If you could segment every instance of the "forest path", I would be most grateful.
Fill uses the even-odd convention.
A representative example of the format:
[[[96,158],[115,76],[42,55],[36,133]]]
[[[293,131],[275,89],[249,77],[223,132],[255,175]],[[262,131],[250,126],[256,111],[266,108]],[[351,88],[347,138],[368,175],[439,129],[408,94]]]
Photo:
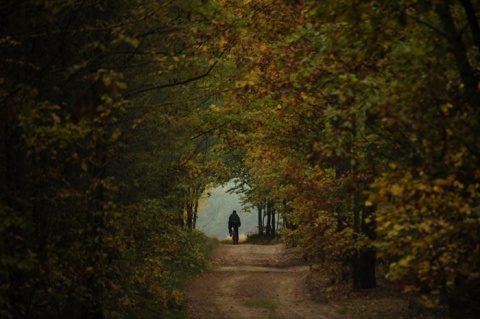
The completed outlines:
[[[255,245],[241,244],[237,246],[222,244],[213,257],[213,262],[217,269],[198,278],[188,286],[185,292],[188,306],[188,314],[190,319],[200,319],[257,318],[294,319],[298,318],[309,319],[335,319],[342,318],[334,308],[325,304],[320,304],[313,301],[306,288],[306,281],[309,271],[308,267],[302,261],[298,252],[285,249],[285,245]]]

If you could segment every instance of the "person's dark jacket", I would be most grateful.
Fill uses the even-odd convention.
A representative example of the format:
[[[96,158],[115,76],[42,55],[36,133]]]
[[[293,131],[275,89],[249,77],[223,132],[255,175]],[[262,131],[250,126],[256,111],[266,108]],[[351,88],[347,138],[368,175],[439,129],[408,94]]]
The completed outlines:
[[[234,212],[229,216],[228,227],[230,228],[236,226],[240,227],[241,226],[241,222],[240,218],[236,212]]]

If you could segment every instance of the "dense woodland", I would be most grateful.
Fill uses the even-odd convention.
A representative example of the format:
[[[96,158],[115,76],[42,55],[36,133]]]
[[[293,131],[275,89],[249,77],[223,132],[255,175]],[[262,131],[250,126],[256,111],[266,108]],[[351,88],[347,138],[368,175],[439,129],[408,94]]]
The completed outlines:
[[[282,216],[282,239],[289,245],[302,247],[313,271],[325,268],[335,280],[350,280],[355,291],[375,287],[377,260],[390,264],[388,276],[405,291],[418,291],[449,305],[451,318],[474,318],[480,310],[480,23],[480,0],[304,0],[3,0],[0,9],[0,318],[79,318],[83,319],[165,317],[183,305],[181,288],[187,274],[206,268],[205,236],[195,230],[199,200],[208,188],[237,178],[238,190],[259,214],[259,233],[274,237],[278,218]]]

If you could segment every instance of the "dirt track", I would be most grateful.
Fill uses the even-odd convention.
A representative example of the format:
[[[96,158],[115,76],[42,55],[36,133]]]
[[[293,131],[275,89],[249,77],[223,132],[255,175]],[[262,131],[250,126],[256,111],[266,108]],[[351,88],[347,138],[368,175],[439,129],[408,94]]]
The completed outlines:
[[[298,318],[311,319],[335,319],[342,318],[333,307],[312,301],[306,290],[306,279],[309,271],[307,266],[302,263],[300,256],[296,253],[285,249],[283,245],[249,245],[243,244],[235,246],[222,244],[212,259],[218,270],[210,272],[194,281],[186,290],[189,319],[261,318],[294,319]]]

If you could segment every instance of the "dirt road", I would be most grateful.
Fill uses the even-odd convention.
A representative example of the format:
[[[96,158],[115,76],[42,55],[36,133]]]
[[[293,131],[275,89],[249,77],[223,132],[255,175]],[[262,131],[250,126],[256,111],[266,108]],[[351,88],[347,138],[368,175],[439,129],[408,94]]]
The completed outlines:
[[[303,264],[298,253],[288,250],[282,245],[242,245],[222,245],[213,257],[213,261],[217,268],[194,281],[186,290],[189,318],[193,319],[258,318],[294,319],[298,318],[309,319],[336,319],[343,318],[336,310],[327,305],[314,302],[308,294],[305,281],[309,271],[307,266]]]

